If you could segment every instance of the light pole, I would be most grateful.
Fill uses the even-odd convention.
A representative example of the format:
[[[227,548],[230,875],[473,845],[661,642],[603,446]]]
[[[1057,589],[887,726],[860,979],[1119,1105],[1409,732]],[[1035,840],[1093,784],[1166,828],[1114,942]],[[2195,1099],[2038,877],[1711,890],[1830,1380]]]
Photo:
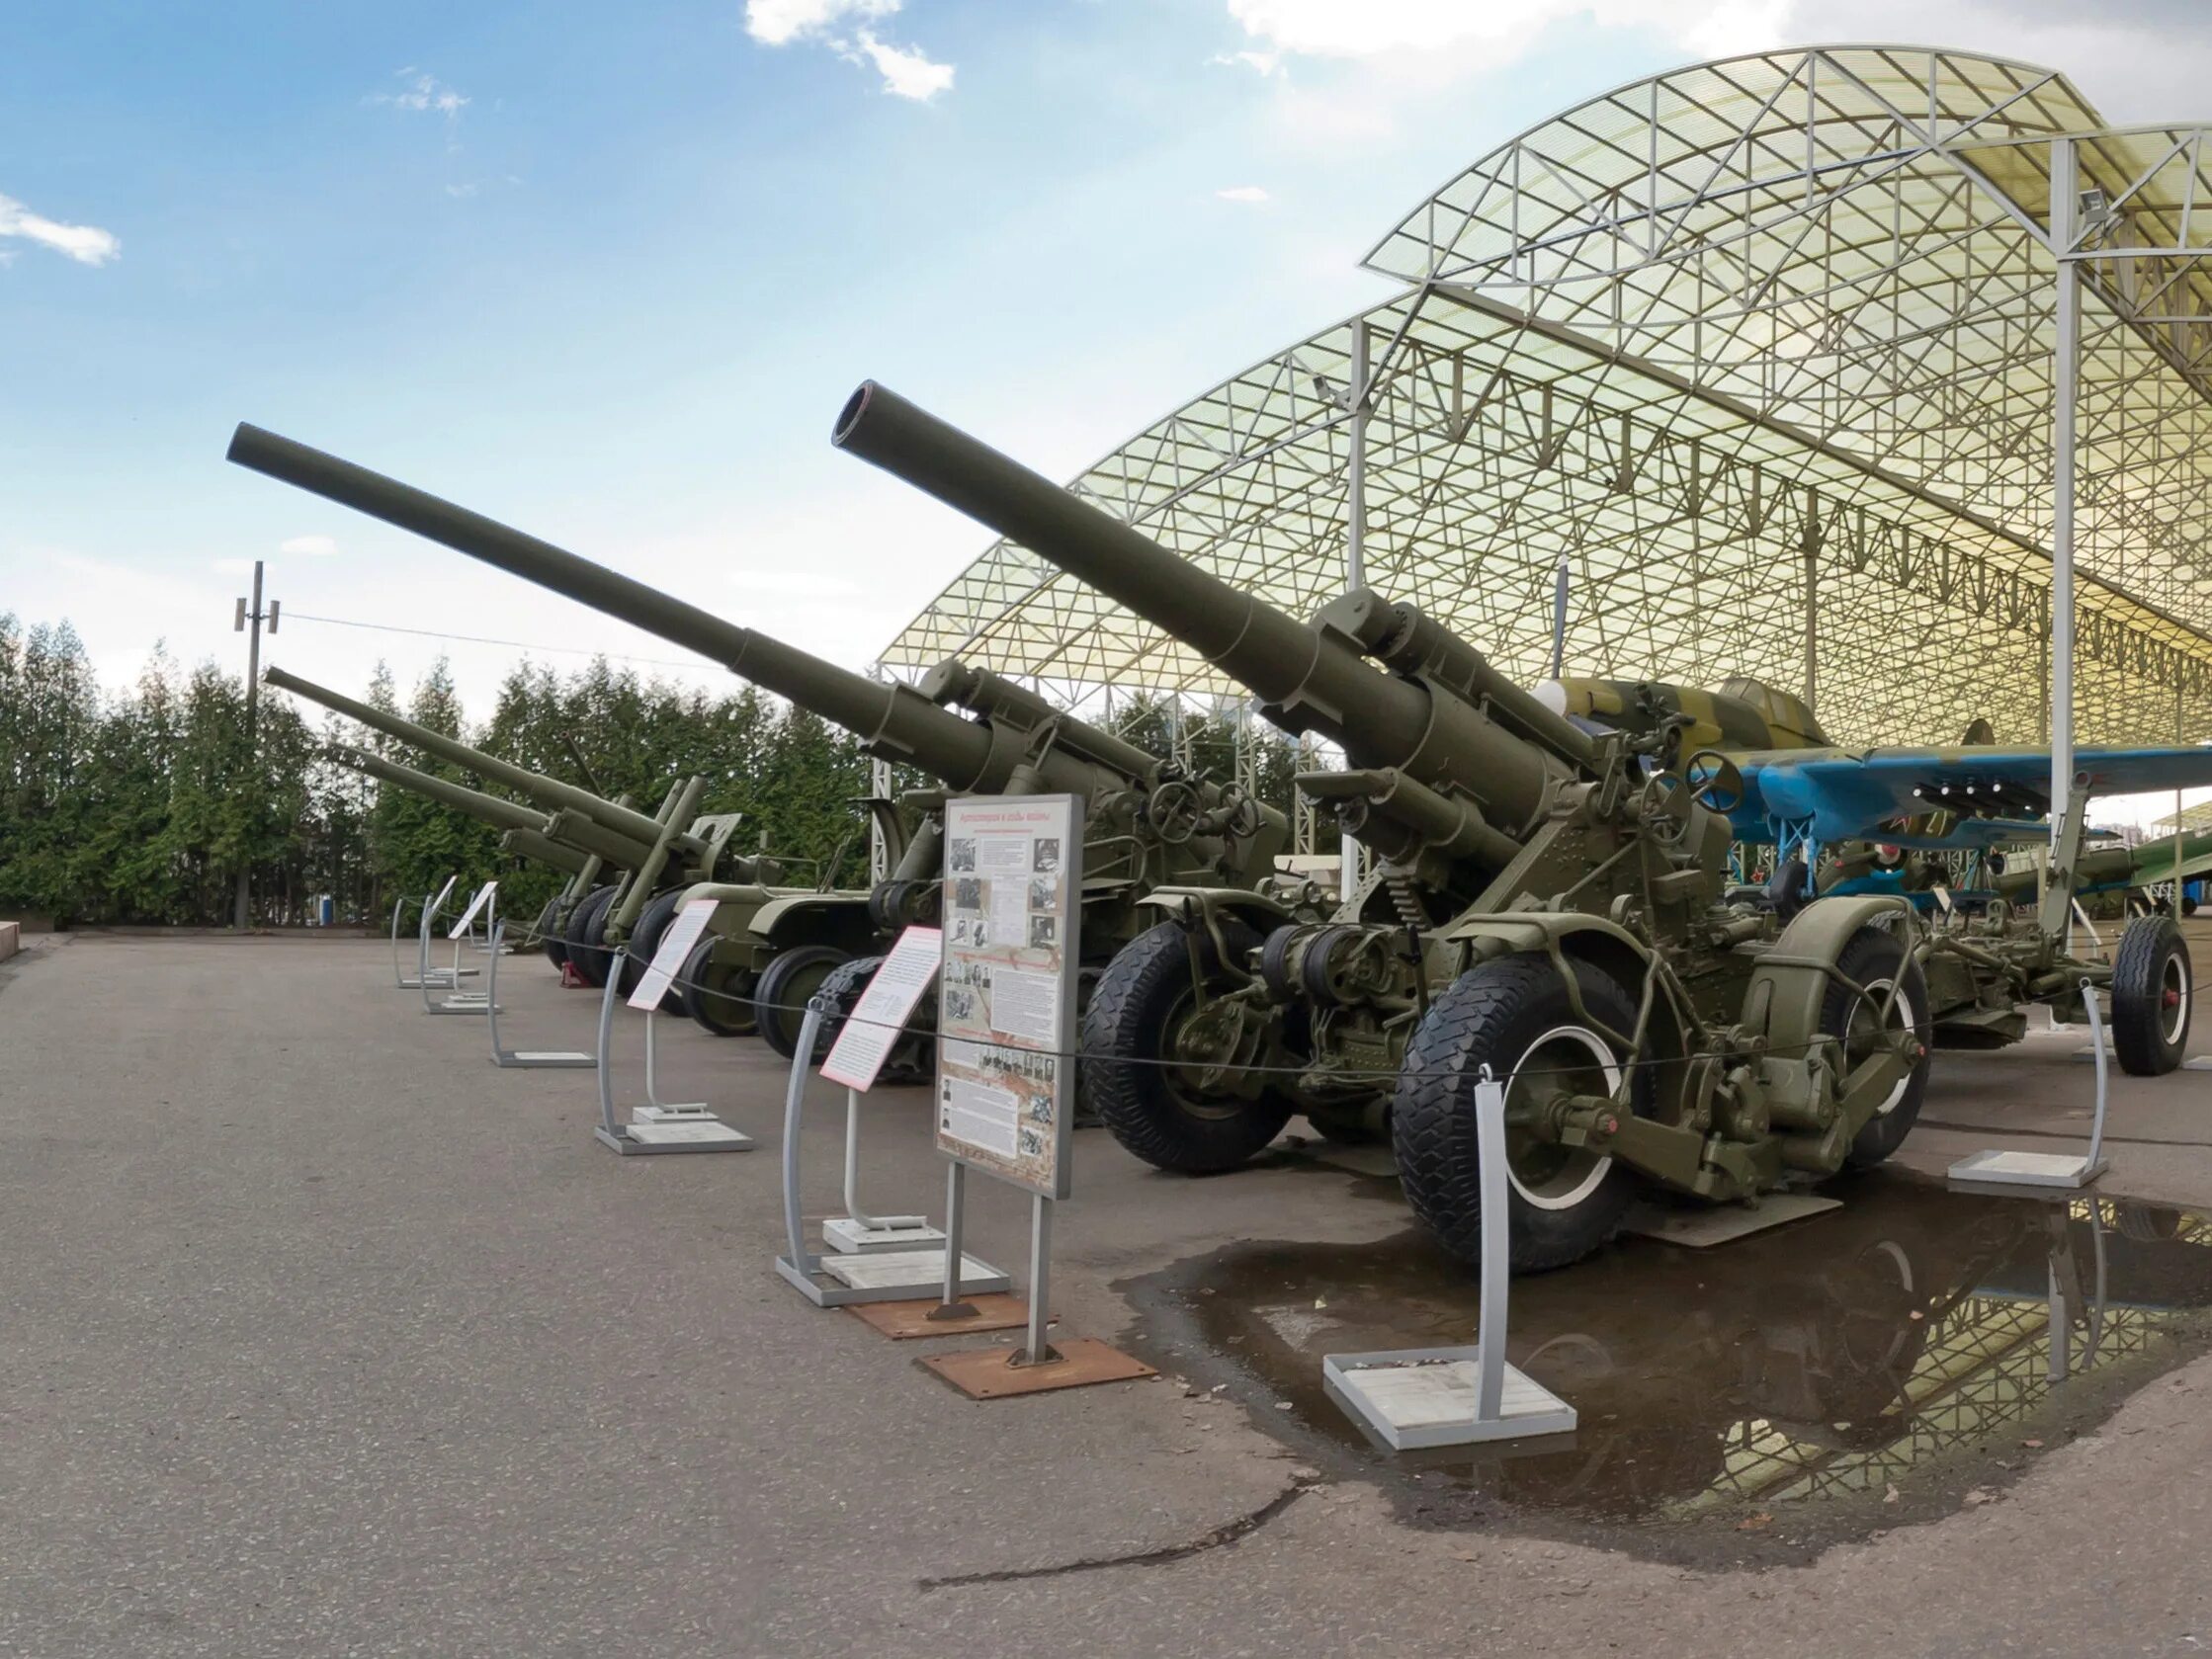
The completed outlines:
[[[264,622],[270,634],[277,632],[282,603],[271,600],[265,613],[263,607],[263,561],[254,561],[251,600],[238,598],[234,615],[234,631],[249,633],[249,665],[246,686],[246,730],[248,762],[252,765],[257,754],[257,727],[260,644]],[[250,855],[241,860],[236,883],[234,927],[242,933],[250,924]]]

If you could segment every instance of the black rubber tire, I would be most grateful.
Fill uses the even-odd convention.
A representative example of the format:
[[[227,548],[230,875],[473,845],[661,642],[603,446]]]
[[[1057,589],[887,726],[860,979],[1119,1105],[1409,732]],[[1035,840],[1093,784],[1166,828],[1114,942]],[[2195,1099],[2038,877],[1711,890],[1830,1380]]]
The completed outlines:
[[[759,1035],[773,1051],[787,1060],[795,1056],[808,999],[820,987],[816,977],[850,959],[850,954],[834,946],[798,946],[778,953],[761,973],[754,997],[754,1017]]]
[[[1415,1214],[1448,1253],[1472,1267],[1480,1266],[1482,1209],[1475,1092],[1484,1064],[1507,1079],[1535,1042],[1553,1028],[1576,1023],[1568,987],[1547,956],[1515,954],[1481,964],[1456,978],[1433,1001],[1410,1039],[1392,1106],[1392,1139],[1403,1189]],[[1508,1266],[1516,1274],[1550,1271],[1582,1260],[1612,1240],[1637,1191],[1636,1178],[1617,1160],[1585,1195],[1568,1207],[1546,1208],[1528,1201],[1516,1186],[1509,1189]],[[1638,1004],[1613,978],[1588,963],[1575,966],[1584,1008],[1616,1032],[1634,1030]],[[1632,1097],[1640,1116],[1649,1112],[1651,1071],[1640,1068]]]
[[[566,945],[556,925],[559,918],[559,897],[549,900],[540,914],[534,930],[538,937],[540,947],[547,957],[558,970],[566,962]]]
[[[851,958],[832,969],[822,981],[818,994],[830,1004],[831,1010],[818,1032],[813,1063],[819,1064],[842,1031],[846,1021],[884,959],[881,954]]]
[[[2193,917],[2198,911],[2198,901],[2192,897],[2184,896],[2181,902],[2181,914],[2184,919]]]
[[[1882,1163],[1903,1144],[1918,1117],[1931,1064],[1932,1035],[1927,991],[1919,964],[1908,963],[1901,992],[1908,999],[1921,1053],[1894,1106],[1864,1124],[1844,1155],[1844,1168],[1860,1171]],[[1862,986],[1886,982],[1894,976],[1906,953],[1900,940],[1876,928],[1862,928],[1847,941],[1835,963],[1841,974]],[[1843,1037],[1857,998],[1847,986],[1831,978],[1822,1006],[1819,1029],[1826,1035]]]
[[[673,992],[678,1010],[714,1036],[722,1037],[757,1036],[753,1005],[756,978],[748,968],[729,975],[727,984],[718,983],[718,976],[710,964],[713,954],[721,942],[713,937],[703,938],[687,957]]]
[[[2115,954],[2111,987],[2111,1022],[2115,1053],[2123,1071],[2136,1076],[2162,1075],[2177,1068],[2183,1058],[2193,1007],[2193,963],[2175,921],[2163,913],[2131,922],[2124,932]],[[2169,962],[2178,976],[2179,1023],[2169,1037],[2167,1029]]]
[[[1168,921],[1144,932],[1114,955],[1098,981],[1082,1023],[1081,1100],[1127,1151],[1156,1168],[1180,1174],[1214,1174],[1239,1167],[1277,1137],[1295,1110],[1293,1102],[1274,1092],[1217,1103],[1195,1102],[1182,1095],[1171,1069],[1157,1063],[1181,1003],[1189,995],[1191,968],[1188,937],[1182,925]],[[1234,953],[1244,954],[1258,943],[1257,935],[1239,923],[1224,922],[1224,941]]]
[[[620,994],[627,997],[635,992],[638,982],[649,967],[662,937],[683,902],[686,889],[678,886],[656,895],[642,909],[628,941],[621,968]],[[672,986],[660,1005],[664,1010],[670,1008],[674,990]]]
[[[567,961],[587,984],[595,988],[604,987],[609,954],[603,948],[603,932],[606,915],[616,896],[617,887],[610,885],[596,889],[577,905],[571,913],[564,936]]]

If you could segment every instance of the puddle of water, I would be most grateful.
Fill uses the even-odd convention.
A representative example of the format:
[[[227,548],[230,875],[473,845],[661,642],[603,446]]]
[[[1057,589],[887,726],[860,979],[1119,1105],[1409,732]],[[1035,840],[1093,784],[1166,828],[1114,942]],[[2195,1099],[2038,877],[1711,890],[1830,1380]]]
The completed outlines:
[[[1944,1513],[2100,1420],[2134,1389],[2212,1344],[2212,1218],[2126,1202],[2045,1202],[1953,1194],[1898,1174],[1829,1186],[1843,1208],[1703,1252],[1631,1237],[1576,1268],[1513,1282],[1508,1359],[1578,1409],[1575,1436],[1517,1449],[1398,1453],[1370,1445],[1320,1388],[1323,1354],[1473,1343],[1478,1299],[1473,1277],[1413,1232],[1366,1246],[1249,1242],[1123,1286],[1141,1309],[1153,1362],[1250,1407],[1257,1423],[1339,1471],[1374,1476],[1421,1518],[1445,1524],[1516,1515],[1597,1525],[1711,1530],[1750,1546],[1744,1530],[1823,1542]]]

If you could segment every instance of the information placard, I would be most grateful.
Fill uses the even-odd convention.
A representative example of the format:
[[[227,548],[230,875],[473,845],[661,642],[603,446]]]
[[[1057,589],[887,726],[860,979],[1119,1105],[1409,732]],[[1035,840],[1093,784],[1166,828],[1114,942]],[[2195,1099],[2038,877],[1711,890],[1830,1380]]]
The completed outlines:
[[[689,900],[679,910],[662,935],[651,961],[627,1003],[633,1008],[647,1011],[657,1008],[703,934],[720,901],[712,897]]]
[[[498,884],[497,878],[486,882],[478,889],[462,915],[458,918],[449,932],[449,940],[458,941],[468,933],[474,920],[494,894]]]
[[[910,1013],[938,973],[941,964],[943,933],[941,929],[913,926],[904,930],[868,984],[838,1036],[820,1072],[827,1079],[864,1093],[871,1088]]]
[[[451,894],[458,880],[458,873],[449,875],[444,885],[431,900],[426,908],[429,912],[434,913],[441,908]]]
[[[1076,970],[1079,958],[1081,802],[1072,795],[970,797],[946,803],[943,961],[939,976],[938,1150],[1037,1195],[1067,1197],[1069,1131],[1073,1108]]]

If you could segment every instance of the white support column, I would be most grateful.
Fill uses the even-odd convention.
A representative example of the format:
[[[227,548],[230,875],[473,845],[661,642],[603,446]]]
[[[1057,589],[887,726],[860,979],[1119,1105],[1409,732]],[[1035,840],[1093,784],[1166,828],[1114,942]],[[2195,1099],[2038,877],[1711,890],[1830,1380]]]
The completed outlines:
[[[1369,415],[1370,343],[1367,323],[1362,319],[1354,322],[1347,394],[1351,401],[1346,486],[1345,585],[1348,593],[1367,587],[1365,563],[1367,436]],[[1348,834],[1340,840],[1340,892],[1348,899],[1361,880],[1361,854],[1358,844]]]
[[[882,826],[872,812],[870,828],[870,869],[872,885],[887,880],[891,873],[890,850],[885,838]],[[871,761],[871,793],[880,797],[889,797],[893,788],[893,768],[889,761],[876,759]]]
[[[2051,786],[2053,848],[2055,856],[2062,809],[2068,797],[2074,772],[2074,701],[2076,445],[2076,421],[2079,390],[2081,304],[2080,286],[2069,257],[2076,239],[2080,201],[2076,142],[2068,136],[2052,142],[2049,222],[2055,262],[2055,281],[2051,682]]]

